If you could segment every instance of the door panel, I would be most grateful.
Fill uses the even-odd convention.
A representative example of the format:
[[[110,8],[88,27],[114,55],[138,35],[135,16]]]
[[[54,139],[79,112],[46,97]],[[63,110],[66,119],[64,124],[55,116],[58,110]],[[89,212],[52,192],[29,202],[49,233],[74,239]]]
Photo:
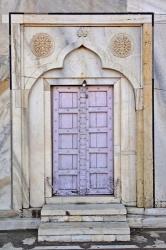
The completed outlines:
[[[90,91],[89,94],[89,99],[88,97],[89,102],[89,106],[92,107],[105,107],[107,102],[107,92],[105,91]]]
[[[113,194],[113,153],[112,130],[112,118],[113,88],[111,87],[88,87],[88,99],[89,97],[88,106],[88,118],[89,122],[88,127],[89,137],[88,135],[89,146],[87,158],[89,163],[88,170],[88,179],[89,179],[88,183],[89,185],[87,189],[87,194]]]
[[[77,114],[60,114],[59,117],[59,128],[64,128],[62,129],[66,128],[70,129],[73,128],[77,128],[77,124],[78,116]]]
[[[105,153],[90,153],[90,168],[99,168],[97,169],[106,168],[107,166],[107,154]]]
[[[59,149],[77,149],[78,145],[77,146],[78,135],[76,134],[70,134],[72,133],[68,134],[70,133],[66,134],[59,134]],[[65,131],[63,132],[65,133]]]
[[[59,94],[59,108],[76,108],[78,104],[78,93],[74,92],[62,92],[60,93]]]
[[[112,105],[113,91],[112,87],[64,87],[53,87],[52,95],[53,103],[53,180],[54,194],[61,195],[111,194],[113,193],[113,159],[112,130]]]
[[[78,156],[74,154],[59,154],[59,169],[67,169],[71,170],[73,169],[77,169],[78,162],[77,158],[78,160]]]
[[[53,193],[60,195],[73,195],[73,192],[78,194],[79,187],[78,174],[79,170],[78,153],[78,119],[79,114],[78,109],[79,109],[78,105],[78,101],[79,89],[76,87],[73,88],[69,87],[53,87],[52,97],[53,101]]]
[[[101,148],[105,147],[103,148],[107,147],[107,133],[101,133],[97,132],[99,133],[93,133],[95,132],[91,133],[91,132],[89,133],[90,137],[90,142],[89,144],[90,148]]]
[[[106,127],[107,125],[107,113],[105,112],[90,112],[89,115],[89,120],[90,124],[89,127],[92,128],[99,128]]]

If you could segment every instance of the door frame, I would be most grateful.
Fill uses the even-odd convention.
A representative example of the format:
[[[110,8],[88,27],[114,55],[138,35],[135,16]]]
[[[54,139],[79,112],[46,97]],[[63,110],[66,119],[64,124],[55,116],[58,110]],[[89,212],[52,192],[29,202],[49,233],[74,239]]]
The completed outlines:
[[[136,169],[130,173],[127,171],[122,171],[122,167],[121,162],[125,156],[130,161],[130,155],[127,155],[127,150],[121,150],[122,146],[121,145],[123,139],[121,137],[122,133],[121,128],[122,130],[121,121],[125,119],[125,112],[122,117],[121,107],[125,105],[121,102],[126,102],[126,98],[122,100],[121,95],[121,90],[122,86],[126,83],[130,86],[130,84],[126,78],[118,76],[120,77],[94,78],[75,79],[67,78],[56,78],[52,79],[46,78],[43,79],[44,83],[44,109],[48,112],[44,112],[45,136],[45,156],[46,154],[45,163],[45,173],[47,173],[47,176],[45,176],[45,191],[46,203],[53,201],[59,200],[60,196],[53,196],[52,191],[52,182],[53,178],[52,169],[53,168],[52,159],[50,156],[52,156],[52,150],[51,133],[52,129],[51,126],[52,122],[51,115],[52,110],[50,105],[51,101],[51,86],[82,86],[82,81],[85,80],[87,81],[87,86],[98,86],[106,85],[104,86],[113,85],[113,143],[113,154],[114,176],[114,195],[100,195],[106,199],[118,202],[122,201],[122,199],[125,204],[125,199],[131,198],[129,197],[127,198],[129,192],[128,188],[130,187],[126,183],[126,182],[130,183],[136,189]],[[136,201],[136,190],[132,190],[135,200],[132,198],[133,201],[130,202],[131,205],[134,205]],[[133,155],[135,160],[136,154],[135,149],[129,151],[129,153]],[[70,201],[76,198],[71,196],[71,197],[61,197],[64,201],[65,198]],[[96,195],[88,195],[86,200],[86,196],[84,197],[84,201],[89,200],[89,197],[93,197]],[[126,121],[132,117],[129,111],[128,113],[129,116],[126,116]],[[126,122],[123,129],[127,129],[128,123]],[[67,85],[71,80],[73,81],[73,85]],[[134,104],[134,111],[135,109],[135,102]],[[131,91],[133,91],[132,88],[131,86]],[[124,194],[124,198],[122,197]],[[133,164],[134,162],[130,163]],[[133,94],[134,97],[134,91]]]

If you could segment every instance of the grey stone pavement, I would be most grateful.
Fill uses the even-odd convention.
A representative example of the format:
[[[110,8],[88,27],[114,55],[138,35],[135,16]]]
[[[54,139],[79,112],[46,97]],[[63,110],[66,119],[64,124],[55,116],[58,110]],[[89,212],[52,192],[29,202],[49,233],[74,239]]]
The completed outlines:
[[[131,242],[114,242],[107,244],[101,242],[96,244],[92,243],[75,243],[69,244],[61,243],[37,243],[37,230],[27,230],[5,231],[0,231],[0,249],[7,250],[26,250],[30,249],[35,250],[50,250],[54,249],[59,250],[97,250],[122,249],[130,249],[135,248],[140,249],[149,248],[166,249],[166,229],[131,229]]]

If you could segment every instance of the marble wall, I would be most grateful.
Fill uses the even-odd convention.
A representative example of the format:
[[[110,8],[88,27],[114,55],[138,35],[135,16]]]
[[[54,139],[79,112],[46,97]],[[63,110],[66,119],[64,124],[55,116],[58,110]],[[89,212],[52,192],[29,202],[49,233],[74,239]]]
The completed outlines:
[[[166,40],[166,23],[155,23],[155,36],[154,63],[155,67],[154,76],[155,80],[154,93],[154,101],[155,107],[154,112],[155,134],[155,184],[156,206],[158,207],[163,206],[161,207],[166,207],[166,184],[165,180],[166,172],[166,162],[165,158],[166,146],[166,136],[165,138],[166,132],[166,76],[165,72],[166,58],[166,50],[164,44]]]
[[[166,0],[160,0],[156,1],[152,0],[139,0],[141,1],[133,0],[128,0],[127,6],[127,10],[136,12],[137,11],[143,12],[148,12],[150,11],[155,13],[154,24],[154,147],[155,155],[154,153],[155,161],[155,169],[154,173],[155,179],[155,203],[157,207],[166,207],[166,184],[165,180],[166,172],[166,159],[165,155],[166,149],[166,136],[165,138],[166,132],[166,76],[165,72],[166,58],[166,47],[165,43],[166,39]]]
[[[10,97],[10,92],[7,88],[4,92],[0,92],[0,209],[6,209],[10,208],[11,198],[11,184],[10,186],[11,180],[11,169],[10,164],[11,166],[10,147]],[[0,89],[2,85],[5,85],[5,83],[0,83]]]
[[[138,1],[134,0],[128,0],[127,11],[135,11],[146,12],[150,11],[155,13],[154,24],[154,147],[155,155],[154,153],[155,161],[155,169],[154,173],[155,183],[155,203],[157,207],[166,207],[166,184],[165,180],[166,172],[165,154],[166,150],[166,136],[165,138],[166,130],[166,76],[165,72],[166,58],[166,48],[165,44],[166,36],[166,0],[160,0],[156,1],[152,0],[142,0]]]
[[[128,11],[138,12],[151,11],[155,12],[157,20],[164,19],[162,22],[156,21],[155,28],[155,49],[154,53],[155,77],[155,155],[155,180],[156,206],[166,206],[166,189],[165,178],[166,170],[165,163],[166,141],[165,137],[166,131],[166,77],[164,73],[166,60],[165,44],[166,18],[166,0],[160,0],[157,1],[153,0],[95,0],[50,0],[0,0],[0,15],[8,14],[10,12],[56,12],[124,12]],[[9,64],[8,60],[9,56],[8,45],[9,38],[8,33],[8,24],[0,22],[0,34],[4,34],[0,36],[0,209],[11,209],[11,165],[10,156],[11,152],[10,147],[10,130],[11,126],[10,115],[10,104],[9,81]]]
[[[105,12],[110,11],[115,12],[126,11],[126,0],[102,0],[104,1],[96,0],[95,1],[87,0],[83,1],[79,0],[27,0],[1,0],[0,3],[0,34],[4,34],[0,36],[0,210],[6,209],[10,209],[12,207],[11,200],[11,149],[10,136],[11,132],[10,105],[9,80],[9,38],[8,23],[2,23],[2,15],[8,15],[9,12],[47,12]]]

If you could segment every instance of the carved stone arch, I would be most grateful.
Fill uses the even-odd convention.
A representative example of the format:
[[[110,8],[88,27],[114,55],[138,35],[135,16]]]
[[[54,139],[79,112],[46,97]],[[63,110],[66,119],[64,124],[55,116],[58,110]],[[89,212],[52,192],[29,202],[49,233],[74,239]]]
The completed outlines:
[[[74,43],[74,45],[65,47],[65,52],[62,53],[61,60],[61,62],[59,58],[59,67],[53,68],[51,68],[43,73],[39,78],[34,80],[35,79],[31,78],[29,83],[27,83],[25,87],[26,91],[26,95],[25,98],[27,98],[27,100],[25,100],[25,104],[28,100],[29,95],[34,85],[40,77],[46,77],[44,76],[48,74],[48,72],[54,71],[54,72],[56,76],[56,71],[61,72],[59,76],[60,78],[64,78],[64,70],[68,67],[68,63],[67,62],[65,66],[65,63],[70,57],[74,55],[75,52],[81,50],[82,48],[85,49],[85,53],[83,50],[83,54],[88,52],[91,53],[92,57],[94,56],[94,64],[92,64],[92,69],[95,64],[94,72],[97,72],[96,76],[94,73],[93,77],[95,78],[98,77],[100,73],[98,72],[102,72],[101,73],[100,77],[102,77],[105,72],[107,71],[107,76],[112,77],[111,75],[111,71],[116,72],[118,77],[120,78],[122,77],[126,79],[132,88],[134,96],[135,104],[135,109],[137,110],[142,109],[142,90],[138,84],[138,83],[134,77],[135,76],[126,76],[124,73],[124,69],[121,69],[121,71],[117,70],[117,66],[116,68],[108,67],[103,67],[103,62],[101,56],[97,53],[96,49],[94,52],[90,46],[90,44],[86,46],[82,43]],[[88,73],[86,72],[85,71],[83,76],[87,76],[88,78]],[[65,78],[70,76],[66,73]],[[77,77],[80,78],[79,72]],[[87,53],[87,57],[88,59],[88,55]],[[79,47],[76,46],[80,45],[79,46]],[[71,49],[74,48],[73,50]]]
[[[82,42],[78,41],[73,43],[72,43],[67,46],[58,54],[57,61],[60,67],[63,67],[64,63],[65,60],[68,55],[72,53],[76,50],[82,47],[83,47],[91,51],[99,57],[101,62],[101,66],[103,69],[104,61],[105,56],[106,58],[106,53],[99,48],[96,48],[92,43],[87,41],[86,42]],[[104,55],[104,56],[102,55],[103,53]]]
[[[36,186],[42,186],[43,191],[45,187],[46,197],[51,197],[52,193],[51,189],[52,171],[51,158],[52,154],[51,137],[51,88],[51,80],[54,80],[54,85],[58,85],[61,78],[55,78],[51,79],[46,77],[44,80],[46,83],[43,89],[43,79],[39,78],[30,90],[29,100],[30,100],[25,119],[27,132],[33,140],[29,140],[30,155],[29,153],[30,170],[31,176],[35,176],[36,169],[42,168],[44,173],[46,173],[43,178],[44,182],[37,183],[36,181],[31,182],[30,191],[30,204],[32,207],[41,206],[43,202],[44,194],[39,195],[36,202]],[[114,176],[115,194],[116,199],[121,199],[124,204],[136,205],[136,177],[135,170],[136,172],[135,160],[135,130],[136,114],[133,103],[134,97],[131,85],[126,78],[122,77],[114,87],[114,143],[114,149],[115,155],[114,155],[116,172]],[[36,140],[40,141],[39,145],[43,146],[40,150],[36,150]],[[132,189],[132,193],[130,196],[129,188],[126,189],[126,179]],[[126,141],[121,138],[134,138],[133,140],[126,140],[130,141],[129,145],[124,142]],[[121,174],[121,168],[126,171],[123,173],[123,177]],[[122,166],[120,164],[121,159],[124,162]],[[39,160],[41,164],[34,164]],[[39,154],[33,154],[34,150]],[[130,172],[131,166],[132,164],[132,172]],[[38,117],[37,122],[34,118]],[[102,81],[100,77],[100,85]],[[44,156],[44,160],[42,160],[43,154]],[[40,126],[37,125],[40,121]],[[125,91],[121,91],[122,88]],[[125,161],[127,157],[127,163]]]
[[[54,69],[62,69],[64,65],[64,63],[68,55],[72,53],[78,49],[82,47],[92,52],[100,59],[101,63],[101,69],[103,70],[107,69],[108,70],[114,70],[125,77],[130,83],[132,86],[134,90],[141,88],[141,84],[137,81],[136,77],[131,73],[125,67],[121,67],[119,63],[114,63],[111,59],[109,55],[102,51],[98,48],[96,48],[89,42],[82,42],[78,41],[73,43],[72,43],[64,48],[58,55],[53,62],[50,63],[39,67],[37,71],[33,72],[31,77],[26,80],[25,85],[25,89],[30,89],[37,80],[39,78],[47,72]]]

